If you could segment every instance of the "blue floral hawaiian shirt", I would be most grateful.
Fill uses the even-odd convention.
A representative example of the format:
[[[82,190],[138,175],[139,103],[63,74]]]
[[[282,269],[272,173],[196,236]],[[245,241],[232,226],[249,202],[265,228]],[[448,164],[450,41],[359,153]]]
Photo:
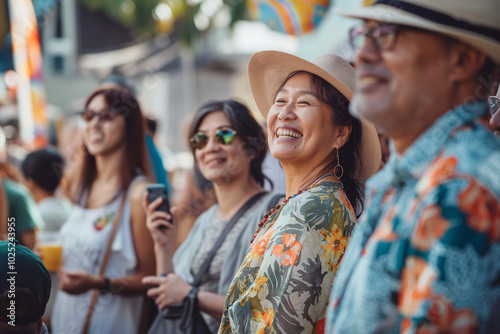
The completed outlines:
[[[365,211],[352,236],[332,291],[328,312],[326,333],[489,333],[492,309],[499,316],[500,302],[500,139],[492,134],[487,127],[487,105],[481,102],[474,102],[453,109],[440,118],[400,157],[393,151],[387,166],[367,182]]]

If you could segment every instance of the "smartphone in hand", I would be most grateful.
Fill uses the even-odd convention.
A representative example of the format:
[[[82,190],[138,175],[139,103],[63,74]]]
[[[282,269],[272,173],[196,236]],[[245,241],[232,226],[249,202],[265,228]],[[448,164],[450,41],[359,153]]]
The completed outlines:
[[[147,186],[148,202],[151,203],[157,199],[160,196],[163,200],[159,207],[157,207],[156,211],[162,211],[171,214],[170,211],[170,207],[166,187],[162,184],[152,184]],[[166,228],[166,226],[161,226],[162,228]]]

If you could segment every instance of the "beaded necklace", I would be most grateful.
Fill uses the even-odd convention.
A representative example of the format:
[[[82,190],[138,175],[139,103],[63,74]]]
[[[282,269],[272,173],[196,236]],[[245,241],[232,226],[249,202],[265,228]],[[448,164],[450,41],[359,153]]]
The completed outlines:
[[[308,187],[304,190],[300,190],[296,193],[284,199],[281,203],[277,205],[266,213],[264,216],[263,220],[258,224],[258,226],[250,243],[253,243],[257,235],[265,224],[266,224],[270,216],[275,212],[282,208],[289,200],[314,187],[320,180],[329,176],[336,175],[333,173],[329,173],[322,176],[316,180]]]

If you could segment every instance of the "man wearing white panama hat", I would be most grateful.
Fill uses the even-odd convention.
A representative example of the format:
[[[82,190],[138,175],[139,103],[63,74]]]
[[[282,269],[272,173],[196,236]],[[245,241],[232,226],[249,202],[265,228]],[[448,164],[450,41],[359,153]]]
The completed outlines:
[[[486,103],[490,74],[500,63],[500,0],[467,1],[463,0],[378,0],[372,5],[343,15],[364,20],[364,24],[351,30],[350,39],[359,49],[357,57],[357,88],[351,104],[351,111],[383,129],[392,138],[391,157],[383,170],[368,181],[366,208],[352,237],[333,287],[328,312],[327,333],[486,333],[492,330],[488,323],[500,304],[500,193],[500,141],[488,128],[488,108]]]

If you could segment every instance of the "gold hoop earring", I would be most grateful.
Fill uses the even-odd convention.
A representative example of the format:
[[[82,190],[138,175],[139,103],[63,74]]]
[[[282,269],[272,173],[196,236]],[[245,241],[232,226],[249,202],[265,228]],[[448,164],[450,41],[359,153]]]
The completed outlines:
[[[343,175],[344,171],[342,166],[340,165],[339,150],[338,148],[336,152],[337,158],[337,163],[335,167],[334,168],[334,173],[336,177],[340,180]],[[340,175],[338,175],[338,170],[340,170]]]

